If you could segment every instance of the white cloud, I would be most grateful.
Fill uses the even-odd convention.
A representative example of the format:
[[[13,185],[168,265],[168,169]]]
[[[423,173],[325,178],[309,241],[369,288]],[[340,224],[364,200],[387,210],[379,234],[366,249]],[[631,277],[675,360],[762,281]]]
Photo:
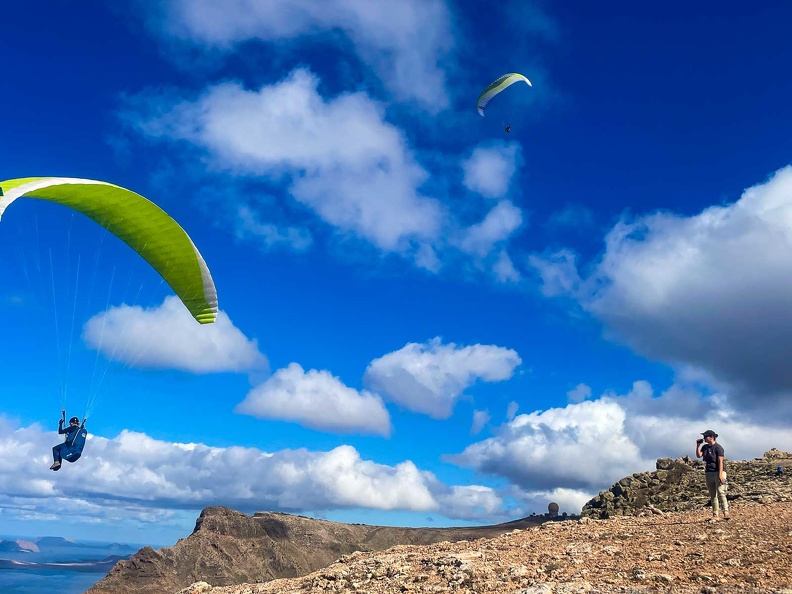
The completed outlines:
[[[584,504],[592,499],[592,493],[587,491],[564,488],[551,489],[526,492],[515,490],[509,494],[520,503],[521,508],[527,512],[531,512],[541,515],[548,513],[550,501],[556,503],[559,507],[559,515],[568,514],[579,514]]]
[[[439,202],[421,195],[417,190],[428,176],[409,150],[402,134],[394,127],[384,122],[381,107],[362,93],[344,94],[330,100],[323,99],[317,91],[318,79],[308,71],[300,69],[281,82],[252,92],[232,83],[213,86],[194,102],[157,98],[142,101],[145,113],[132,116],[143,133],[153,137],[187,141],[207,151],[214,166],[239,174],[268,177],[273,180],[288,179],[291,195],[336,229],[362,236],[384,251],[401,251],[437,238],[445,215]]]
[[[583,401],[590,397],[592,393],[591,389],[588,385],[581,383],[567,393],[567,397],[570,403],[578,403]]]
[[[489,422],[491,418],[487,410],[474,410],[473,415],[473,419],[470,432],[471,435],[477,435]]]
[[[440,507],[448,517],[457,518],[469,518],[482,519],[488,523],[495,523],[503,520],[503,500],[492,488],[476,485],[468,486],[454,486],[442,493],[437,495],[436,499]],[[514,519],[512,516],[507,519]]]
[[[502,283],[517,282],[521,279],[521,275],[514,265],[511,259],[505,250],[502,250],[499,255],[498,258],[493,267],[494,272],[497,280]]]
[[[163,509],[153,509],[138,503],[125,503],[120,501],[108,506],[101,498],[94,501],[72,497],[67,493],[59,491],[57,495],[37,496],[6,494],[0,495],[3,509],[1,513],[5,522],[15,520],[29,525],[35,521],[59,526],[58,530],[77,524],[83,530],[87,525],[116,524],[122,523],[126,526],[150,531],[155,524],[157,529],[165,527],[178,527],[182,522],[176,522],[177,512]],[[117,531],[107,538],[119,539]],[[52,483],[43,479],[36,479],[41,482]]]
[[[125,118],[137,131],[152,139],[181,144],[191,162],[202,162],[202,171],[221,178],[228,175],[266,185],[272,192],[246,194],[241,205],[230,208],[237,237],[255,239],[264,250],[282,246],[301,251],[309,248],[314,238],[305,227],[273,220],[273,201],[286,197],[294,200],[280,206],[291,216],[307,210],[341,236],[361,238],[383,252],[395,252],[413,261],[417,266],[436,273],[455,256],[473,260],[477,270],[490,271],[499,283],[520,282],[521,275],[507,250],[507,243],[524,223],[524,212],[509,200],[500,200],[477,222],[466,227],[438,198],[427,195],[429,173],[418,160],[402,131],[384,120],[384,108],[361,91],[325,98],[318,92],[319,79],[306,69],[296,69],[280,82],[253,91],[231,82],[208,87],[200,96],[187,100],[175,93],[140,95],[130,100]],[[467,183],[492,196],[496,195],[496,180],[485,176],[498,168],[498,174],[513,176],[517,151],[516,147],[478,148],[468,163]],[[203,190],[211,201],[210,184],[203,184]],[[509,162],[511,174],[502,170]],[[504,165],[495,169],[493,162]]]
[[[196,43],[231,50],[237,44],[253,40],[282,44],[286,40],[301,38],[301,45],[311,41],[327,45],[335,37],[316,35],[323,32],[342,32],[352,43],[361,60],[373,69],[397,99],[415,101],[431,112],[437,112],[448,104],[445,75],[439,65],[448,61],[453,42],[450,11],[443,0],[368,0],[364,2],[349,0],[269,0],[265,2],[252,2],[248,0],[226,0],[221,3],[210,0],[171,0],[166,3],[165,20],[157,25],[165,34]],[[148,15],[152,11],[148,5],[143,5]]]
[[[425,344],[410,343],[401,349],[372,361],[365,372],[364,383],[373,391],[411,411],[426,414],[434,418],[442,419],[450,416],[455,403],[465,390],[479,380],[491,382],[507,380],[512,376],[515,368],[523,362],[515,351],[492,345],[478,345],[459,347],[453,343],[443,345],[440,338],[435,338]]]
[[[438,272],[441,266],[441,262],[436,251],[431,245],[423,244],[418,249],[415,256],[415,264],[419,267],[434,273]]]
[[[561,486],[576,489],[592,488],[607,485],[634,471],[637,465],[646,463],[640,456],[639,450],[623,433],[625,413],[618,404],[605,399],[594,402],[585,402],[564,408],[519,415],[511,422],[501,427],[496,436],[469,446],[460,455],[449,458],[461,465],[472,467],[481,472],[503,476],[527,490],[546,490]]]
[[[271,453],[251,448],[236,447],[220,448],[197,444],[172,443],[153,439],[145,434],[124,431],[113,439],[90,435],[82,458],[76,464],[67,464],[57,473],[50,471],[51,446],[62,440],[54,431],[44,431],[37,425],[18,427],[0,416],[0,449],[4,454],[0,472],[0,505],[7,515],[65,522],[84,519],[150,522],[162,520],[173,510],[200,509],[208,505],[223,505],[246,511],[266,509],[291,512],[353,508],[388,510],[435,511],[451,517],[464,518],[479,517],[483,509],[493,512],[503,504],[487,487],[444,485],[431,473],[419,469],[409,460],[390,466],[362,459],[354,447],[343,445],[329,451],[287,450]]]
[[[460,249],[469,254],[484,257],[493,250],[494,246],[507,240],[522,224],[522,211],[505,199],[494,206],[480,223],[475,224],[465,229],[459,242]]]
[[[257,238],[261,246],[265,251],[281,245],[285,245],[296,251],[305,251],[312,245],[313,240],[309,232],[305,229],[292,226],[280,227],[272,223],[263,222],[257,212],[247,206],[242,206],[237,209],[236,225],[237,235],[241,240],[250,237]]]
[[[537,258],[532,261],[546,281],[545,293],[575,296],[585,308],[602,320],[611,333],[649,357],[669,362],[688,373],[710,378],[711,384],[728,389],[729,399],[751,414],[788,421],[792,416],[792,379],[787,354],[792,348],[792,320],[789,304],[792,300],[792,176],[792,165],[776,172],[769,180],[748,189],[737,202],[724,206],[713,206],[692,217],[660,212],[619,223],[607,234],[605,251],[591,276],[582,281],[577,275],[573,254],[567,253],[553,261]]]
[[[593,400],[518,416],[495,431],[495,436],[470,445],[460,454],[447,457],[448,461],[509,480],[522,491],[520,498],[525,501],[544,497],[543,493],[566,490],[568,502],[579,501],[583,502],[620,479],[635,472],[654,470],[656,458],[663,457],[695,456],[695,441],[705,429],[714,428],[730,460],[751,459],[774,447],[784,450],[792,449],[792,437],[786,429],[746,422],[716,397],[705,397],[697,392],[676,385],[657,397],[647,382],[639,381],[626,396],[610,393]]]
[[[121,362],[130,367],[179,369],[194,373],[231,372],[242,372],[268,369],[267,359],[258,349],[256,340],[247,339],[233,324],[227,315],[220,311],[214,324],[199,325],[176,296],[168,296],[160,307],[147,308],[123,305],[96,315],[87,321],[83,329],[83,338],[88,346],[99,351],[108,360]]]
[[[532,254],[529,258],[529,263],[541,278],[542,283],[540,289],[543,295],[549,297],[566,296],[579,296],[580,286],[582,282],[577,270],[577,255],[570,250],[564,249],[548,254],[540,255]]]
[[[389,415],[380,397],[365,390],[360,392],[348,387],[327,371],[310,370],[306,373],[298,363],[291,363],[288,367],[278,370],[267,381],[251,390],[244,400],[236,407],[235,411],[262,419],[277,419],[295,422],[310,428],[333,433],[367,433],[388,436],[391,428]]]
[[[520,154],[519,146],[515,143],[503,143],[495,145],[478,146],[462,164],[463,172],[463,183],[466,188],[488,198],[500,198],[506,195],[513,177],[516,172]]]
[[[514,419],[519,408],[519,404],[514,401],[510,401],[507,407],[506,417],[510,422]]]

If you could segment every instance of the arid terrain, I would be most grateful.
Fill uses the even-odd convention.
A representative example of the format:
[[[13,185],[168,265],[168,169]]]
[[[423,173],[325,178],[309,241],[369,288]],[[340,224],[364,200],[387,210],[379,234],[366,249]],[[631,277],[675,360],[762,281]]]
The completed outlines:
[[[397,546],[382,552],[360,552],[346,555],[332,565],[301,578],[281,579],[265,583],[211,588],[207,583],[196,583],[179,594],[298,594],[336,592],[361,592],[375,594],[414,592],[468,592],[522,594],[595,592],[608,593],[655,592],[735,592],[758,593],[781,592],[792,594],[792,502],[767,504],[734,504],[730,520],[711,524],[709,510],[618,517],[606,520],[581,519],[547,523],[494,538],[419,546]]]
[[[275,512],[258,512],[252,516],[224,507],[208,507],[202,511],[192,534],[169,547],[157,550],[145,546],[127,561],[120,561],[88,594],[221,594],[350,592],[382,593],[401,592],[502,592],[512,594],[548,594],[552,592],[744,592],[749,593],[792,592],[792,454],[774,449],[749,461],[728,461],[730,520],[712,523],[702,462],[688,458],[658,458],[655,470],[625,476],[586,503],[579,517],[530,516],[503,524],[462,528],[403,528],[340,523]]]
[[[531,516],[502,524],[467,527],[429,528],[410,528],[341,523],[276,512],[257,512],[252,517],[230,508],[215,506],[205,508],[198,519],[193,533],[172,546],[156,550],[145,546],[128,560],[118,562],[109,573],[89,590],[87,594],[156,594],[171,593],[200,580],[217,585],[230,585],[248,582],[264,582],[280,578],[303,576],[329,565],[344,555],[359,551],[382,551],[397,545],[425,545],[447,541],[471,540],[499,536],[512,530],[534,527],[550,520],[549,516]]]

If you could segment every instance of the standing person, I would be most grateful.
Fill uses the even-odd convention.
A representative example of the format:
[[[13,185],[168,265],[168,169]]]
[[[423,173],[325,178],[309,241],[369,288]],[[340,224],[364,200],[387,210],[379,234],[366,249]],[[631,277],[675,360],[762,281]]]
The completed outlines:
[[[51,470],[56,471],[60,469],[64,457],[71,462],[76,461],[80,456],[85,443],[86,431],[81,431],[82,427],[78,417],[72,417],[69,421],[69,426],[64,428],[65,418],[65,410],[62,410],[62,417],[59,421],[58,426],[58,433],[65,435],[64,442],[55,446],[52,448],[54,461],[50,468]]]
[[[726,475],[724,467],[724,459],[725,455],[724,448],[716,442],[718,435],[713,430],[709,429],[702,433],[703,438],[696,441],[696,456],[703,459],[705,463],[705,472],[706,482],[711,502],[713,517],[713,521],[718,521],[719,502],[723,509],[724,519],[730,519],[728,503],[726,496]]]

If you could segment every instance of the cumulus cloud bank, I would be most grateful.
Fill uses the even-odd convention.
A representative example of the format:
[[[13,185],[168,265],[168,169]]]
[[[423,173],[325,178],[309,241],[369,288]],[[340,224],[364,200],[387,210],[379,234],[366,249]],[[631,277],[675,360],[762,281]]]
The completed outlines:
[[[249,339],[235,327],[225,312],[219,311],[215,323],[203,325],[197,323],[177,297],[169,295],[160,306],[151,308],[123,305],[96,315],[87,321],[83,329],[83,339],[88,346],[98,351],[108,360],[120,362],[130,367],[178,369],[195,373],[232,372],[244,372],[268,369],[267,359],[258,349],[256,340]]]
[[[639,450],[623,433],[625,413],[617,404],[605,401],[594,403],[587,402],[558,409],[520,415],[500,429],[497,436],[469,446],[458,456],[450,459],[460,464],[473,467],[479,471],[506,477],[527,490],[550,489],[560,486],[576,489],[592,488],[613,482],[614,477],[622,477],[631,472],[636,462],[641,462]]]
[[[619,222],[607,235],[605,251],[590,277],[579,276],[575,253],[565,251],[531,260],[543,279],[546,294],[567,294],[604,322],[609,332],[645,355],[671,363],[690,374],[708,378],[715,385],[727,389],[729,401],[754,414],[789,420],[792,416],[792,371],[786,354],[792,349],[792,246],[792,167],[788,166],[776,172],[770,179],[746,190],[737,202],[724,206],[714,206],[690,217],[661,212]]]
[[[293,512],[349,508],[365,508],[386,510],[436,511],[452,518],[481,518],[502,507],[502,501],[488,487],[444,485],[431,473],[419,469],[409,460],[390,466],[362,459],[354,447],[343,445],[329,451],[287,450],[271,453],[252,448],[235,447],[219,448],[193,443],[172,443],[154,439],[144,434],[125,431],[113,439],[90,435],[83,458],[76,464],[67,464],[57,475],[49,470],[51,446],[59,440],[55,432],[42,430],[38,425],[19,427],[0,416],[0,450],[6,453],[5,462],[0,469],[0,505],[11,514],[56,514],[60,520],[93,515],[101,506],[100,519],[114,516],[141,520],[161,518],[167,510],[200,509],[208,505],[225,505],[246,511],[266,509]]]
[[[288,367],[277,371],[264,383],[254,388],[236,408],[236,412],[264,419],[277,419],[295,422],[310,428],[333,433],[367,433],[388,436],[391,430],[390,417],[380,397],[365,390],[360,392],[346,386],[337,378],[326,371],[312,370],[305,372],[299,364],[291,363]]]
[[[455,343],[443,344],[439,337],[424,344],[410,343],[399,350],[388,354],[371,362],[365,372],[364,383],[373,391],[411,411],[429,415],[434,418],[441,419],[450,417],[455,403],[465,390],[479,380],[490,382],[502,381],[511,378],[515,369],[522,362],[516,351],[492,345],[476,345],[459,348]]]
[[[792,438],[786,428],[775,428],[743,421],[716,396],[706,397],[693,390],[676,386],[657,396],[647,382],[639,381],[627,395],[607,393],[596,399],[517,416],[494,431],[495,436],[472,444],[459,454],[446,457],[451,462],[506,479],[521,490],[521,498],[527,500],[539,493],[566,490],[569,501],[579,498],[587,499],[617,480],[634,472],[653,470],[656,457],[695,456],[695,440],[706,428],[717,430],[730,460],[752,459],[773,447],[784,449],[792,448]]]
[[[161,33],[198,44],[231,50],[239,43],[254,40],[275,43],[301,38],[327,45],[335,40],[334,36],[316,34],[326,32],[342,32],[352,43],[359,58],[377,74],[383,83],[399,100],[414,101],[431,112],[437,112],[448,104],[445,74],[438,64],[448,60],[453,41],[450,11],[443,0],[369,0],[365,2],[351,2],[347,0],[272,0],[265,2],[251,2],[247,0],[225,0],[222,4],[210,0],[167,0],[160,20],[150,18],[151,8],[146,4],[147,20]]]
[[[394,96],[382,95],[375,85],[347,85],[353,91],[330,96],[320,92],[322,80],[307,68],[296,68],[282,80],[254,88],[233,81],[210,85],[200,93],[149,91],[130,98],[121,117],[143,136],[176,144],[191,163],[202,162],[202,175],[254,180],[265,185],[278,200],[285,195],[297,202],[287,216],[295,217],[307,209],[343,238],[359,237],[383,252],[400,254],[426,270],[436,272],[460,256],[503,283],[520,281],[521,275],[506,245],[523,223],[523,212],[507,198],[522,157],[518,143],[492,143],[475,148],[462,163],[464,187],[485,197],[500,200],[481,221],[471,225],[458,219],[443,184],[432,183],[432,169],[439,169],[436,157],[422,164],[403,131],[386,119],[386,109],[401,100],[417,101],[425,107],[440,109],[447,102],[444,76],[437,65],[451,47],[449,8],[443,0],[408,0],[396,3],[380,0],[363,3],[329,0],[320,5],[304,0],[251,4],[246,0],[232,0],[220,9],[214,2],[171,0],[147,16],[147,22],[168,36],[230,52],[247,41],[280,42],[287,39],[337,40],[339,32],[350,37],[353,51],[378,72]],[[256,240],[265,250],[283,246],[299,251],[308,249],[315,239],[308,230],[272,212],[271,203],[254,192],[245,195],[244,205],[230,208],[238,237]],[[458,161],[458,157],[445,156],[440,161]]]
[[[234,82],[212,86],[193,102],[159,98],[144,103],[147,114],[137,121],[140,131],[152,137],[189,141],[206,151],[215,166],[234,173],[290,180],[289,190],[292,196],[332,226],[361,236],[385,251],[399,251],[437,238],[445,214],[439,202],[421,195],[418,189],[427,176],[408,148],[402,134],[393,126],[384,122],[381,107],[363,93],[349,93],[326,101],[318,92],[316,75],[299,68],[281,82],[250,92]],[[248,211],[244,214],[249,219],[254,212]]]

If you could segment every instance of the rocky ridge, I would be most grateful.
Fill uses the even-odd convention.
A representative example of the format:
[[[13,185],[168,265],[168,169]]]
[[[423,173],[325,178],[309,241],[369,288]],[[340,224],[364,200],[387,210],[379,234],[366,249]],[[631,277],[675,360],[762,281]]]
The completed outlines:
[[[218,586],[250,582],[264,582],[279,578],[305,575],[329,565],[340,557],[358,551],[377,551],[404,544],[425,545],[438,542],[493,537],[510,531],[538,525],[549,520],[549,516],[534,516],[499,525],[462,528],[401,528],[339,523],[280,513],[260,512],[251,517],[225,507],[207,507],[201,514],[191,535],[172,546],[157,550],[146,546],[126,561],[121,561],[101,580],[89,590],[87,594],[158,594],[175,591],[201,579]]]
[[[630,515],[653,509],[665,512],[692,511],[708,505],[709,501],[704,484],[704,462],[685,458],[661,458],[656,461],[656,471],[639,473],[621,479],[608,490],[601,493],[584,505],[581,513],[583,517],[603,519],[615,516]],[[730,502],[743,501],[765,504],[792,501],[792,454],[774,448],[759,458],[749,461],[725,461],[728,484],[727,498]],[[781,476],[775,476],[778,465],[785,469]]]
[[[251,518],[223,507],[204,510],[193,534],[173,547],[156,551],[146,547],[127,562],[122,562],[89,593],[174,592],[195,581],[181,593],[246,594],[261,592],[457,592],[507,592],[511,594],[535,594],[555,592],[633,592],[652,591],[697,592],[792,592],[792,507],[791,454],[774,450],[750,462],[727,462],[733,520],[710,525],[701,464],[688,459],[658,459],[656,471],[625,477],[584,506],[585,518],[550,523],[544,515],[501,525],[468,529],[411,529],[342,524],[282,514],[260,513]],[[778,465],[786,470],[780,477],[774,474]]]
[[[382,552],[359,552],[344,556],[328,567],[301,578],[276,580],[267,583],[214,587],[203,581],[182,590],[178,594],[323,594],[332,593],[399,594],[410,593],[575,594],[579,593],[628,594],[667,592],[690,594],[742,593],[747,594],[792,594],[792,502],[760,505],[746,500],[733,506],[730,520],[709,524],[710,510],[616,517],[606,520],[581,519],[547,523],[525,530],[515,530],[499,537],[422,546],[397,546]]]

